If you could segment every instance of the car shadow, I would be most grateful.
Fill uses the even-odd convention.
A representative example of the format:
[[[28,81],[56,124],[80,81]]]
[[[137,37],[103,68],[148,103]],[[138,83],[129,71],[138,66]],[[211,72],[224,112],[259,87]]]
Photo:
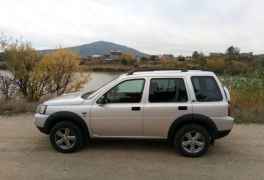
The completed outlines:
[[[174,145],[169,144],[166,140],[144,139],[92,139],[82,150],[77,153],[85,154],[106,152],[124,152],[144,154],[149,154],[149,153],[158,155],[162,155],[167,154],[168,156],[172,156],[181,157],[176,151],[173,146]],[[225,144],[222,140],[215,142],[215,144],[210,146],[208,151],[205,157],[209,158],[224,157],[231,153],[235,153],[233,149]],[[56,152],[52,148],[47,138],[43,136],[36,141],[34,146],[33,151],[43,151]]]
[[[171,152],[175,152],[171,145],[165,140],[149,140],[143,139],[145,140],[137,139],[92,139],[87,145],[84,149],[84,151],[99,150],[120,150],[139,151],[158,151]]]

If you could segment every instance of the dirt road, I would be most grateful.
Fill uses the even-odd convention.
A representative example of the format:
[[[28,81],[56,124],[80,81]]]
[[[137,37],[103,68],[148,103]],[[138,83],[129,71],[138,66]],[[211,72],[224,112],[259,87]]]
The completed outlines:
[[[158,142],[134,141],[97,141],[93,143],[80,152],[72,154],[61,154],[54,151],[49,144],[48,137],[40,133],[33,125],[33,116],[29,114],[7,117],[0,117],[0,180],[12,180],[16,179],[23,180],[62,179],[66,180],[89,179],[93,180],[104,179],[125,180],[152,179],[173,179],[196,180],[200,179],[205,180],[239,180],[264,179],[264,125],[236,125],[231,133],[228,137],[216,142],[214,146],[210,148],[209,153],[204,157],[195,159],[182,157],[175,153],[166,143]]]

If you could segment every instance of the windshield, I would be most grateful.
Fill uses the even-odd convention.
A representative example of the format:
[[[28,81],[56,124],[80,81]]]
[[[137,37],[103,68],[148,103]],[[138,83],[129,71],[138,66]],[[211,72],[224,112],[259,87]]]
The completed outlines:
[[[119,78],[119,76],[115,78],[109,81],[108,81],[101,86],[95,90],[87,92],[82,95],[82,98],[87,99],[89,99],[93,97],[97,94],[98,90],[104,87],[115,80]]]

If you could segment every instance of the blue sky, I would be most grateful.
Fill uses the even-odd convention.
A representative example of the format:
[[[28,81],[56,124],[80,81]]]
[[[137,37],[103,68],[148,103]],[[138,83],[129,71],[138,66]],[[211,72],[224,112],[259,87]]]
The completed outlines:
[[[264,1],[258,0],[223,0],[219,1],[213,0],[122,0],[26,0],[0,0],[0,32],[12,36],[26,40],[31,41],[33,46],[38,49],[53,48],[60,46],[65,47],[88,43],[99,40],[110,41],[133,47],[147,53],[156,54],[167,53],[189,55],[195,50],[202,51],[206,53],[210,52],[223,51],[230,45],[238,46],[243,51],[252,51],[255,53],[264,53],[264,15],[263,13]]]

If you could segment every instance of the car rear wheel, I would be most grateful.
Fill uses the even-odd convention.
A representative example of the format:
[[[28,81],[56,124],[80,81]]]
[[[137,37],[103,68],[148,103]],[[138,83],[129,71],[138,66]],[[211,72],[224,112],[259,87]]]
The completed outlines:
[[[199,157],[205,154],[208,150],[208,149],[210,142],[210,136],[207,130],[202,126],[194,124],[184,125],[181,129],[177,130],[179,131],[175,134],[174,141],[174,145],[177,151],[181,154],[185,156],[192,157]]]
[[[56,124],[55,124],[50,133],[50,140],[51,144],[54,148],[56,150],[59,152],[65,153],[69,153],[74,152],[80,149],[84,143],[82,135],[81,130],[79,127],[74,124],[70,122],[63,121]]]

